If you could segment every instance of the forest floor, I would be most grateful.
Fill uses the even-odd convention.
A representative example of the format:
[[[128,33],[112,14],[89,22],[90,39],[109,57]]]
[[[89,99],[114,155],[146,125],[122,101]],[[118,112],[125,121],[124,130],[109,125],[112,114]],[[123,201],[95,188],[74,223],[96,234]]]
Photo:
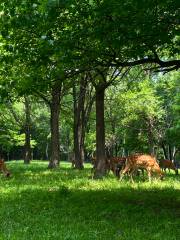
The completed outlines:
[[[47,170],[48,163],[41,161],[34,161],[29,165],[24,165],[22,161],[13,161],[6,164],[12,173],[11,179],[7,179],[2,175],[0,175],[0,240],[96,240],[176,240],[180,239],[180,176],[175,176],[174,172],[168,173],[164,181],[156,180],[151,183],[138,177],[133,185],[126,179],[120,182],[111,174],[103,180],[93,180],[88,177],[91,175],[91,168],[90,164],[86,164],[86,169],[80,171],[72,169],[70,163],[61,162],[61,168],[54,170]]]

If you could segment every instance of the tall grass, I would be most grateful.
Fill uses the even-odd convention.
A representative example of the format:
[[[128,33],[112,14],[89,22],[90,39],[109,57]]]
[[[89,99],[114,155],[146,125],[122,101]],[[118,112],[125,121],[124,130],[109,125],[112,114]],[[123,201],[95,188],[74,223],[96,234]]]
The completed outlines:
[[[62,163],[60,168],[56,170],[47,170],[47,162],[38,161],[34,161],[28,166],[19,161],[9,163],[8,166],[12,173],[12,177],[8,179],[0,175],[0,240],[45,240],[49,239],[56,240],[139,240],[176,240],[180,239],[180,186],[179,182],[180,178],[172,172],[168,173],[164,181],[155,181],[151,183],[142,179],[137,178],[133,185],[126,179],[122,182],[117,181],[112,174],[103,180],[93,180],[89,178],[90,174],[90,165],[87,164],[85,170],[81,171],[71,169],[69,163]]]

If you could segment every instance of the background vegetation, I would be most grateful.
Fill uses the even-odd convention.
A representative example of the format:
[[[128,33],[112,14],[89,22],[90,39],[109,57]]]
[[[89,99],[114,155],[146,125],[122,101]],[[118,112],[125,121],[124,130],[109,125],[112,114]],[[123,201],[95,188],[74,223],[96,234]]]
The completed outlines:
[[[136,182],[132,185],[126,180],[120,183],[111,173],[103,179],[107,172],[106,159],[112,156],[127,156],[137,152],[156,155],[157,159],[170,159],[178,168],[180,164],[180,81],[178,71],[180,67],[179,52],[179,0],[80,0],[0,0],[0,160],[4,158],[11,173],[10,179],[0,178],[0,239],[64,239],[80,240],[101,239],[122,239],[126,240],[155,239],[179,240],[179,177],[170,171],[163,182],[154,180],[150,185],[142,176],[136,178]],[[89,170],[92,157],[97,157],[93,173]],[[72,170],[68,161],[72,161],[75,166]]]

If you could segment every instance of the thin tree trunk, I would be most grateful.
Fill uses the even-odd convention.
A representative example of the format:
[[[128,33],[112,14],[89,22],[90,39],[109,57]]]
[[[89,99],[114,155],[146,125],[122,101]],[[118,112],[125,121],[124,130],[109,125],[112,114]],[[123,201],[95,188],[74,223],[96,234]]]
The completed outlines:
[[[173,147],[172,160],[175,161],[176,153],[177,153],[176,148],[174,145]]]
[[[115,151],[116,153],[116,142],[118,140],[114,140],[116,141],[111,144],[111,146],[110,152],[111,158],[114,154]],[[115,126],[115,122],[113,118],[111,121],[112,132],[114,137],[116,135],[115,132],[116,127]]]
[[[115,147],[115,155],[117,158],[118,152],[118,147],[116,142]]]
[[[86,129],[85,122],[86,124],[85,120],[85,116],[86,118],[85,113],[84,106],[85,102],[83,105],[83,108],[81,114],[81,131],[80,146],[80,153],[82,161],[83,163],[85,160],[85,145],[84,147],[85,137]],[[84,166],[83,167],[84,169]]]
[[[106,173],[105,151],[105,133],[104,114],[104,102],[105,88],[101,87],[103,88],[96,88],[96,163],[94,175],[94,178],[102,178]]]
[[[165,160],[166,159],[168,159],[168,158],[165,145],[164,144],[164,143],[161,144],[163,151]]]
[[[154,155],[154,148],[153,133],[153,129],[152,131],[153,127],[153,120],[148,118],[146,119],[148,130],[147,134],[148,136],[149,149],[149,153],[152,155]]]
[[[81,146],[82,130],[83,132],[82,125],[82,120],[81,116],[82,114],[82,110],[84,106],[84,98],[85,96],[83,92],[84,90],[83,85],[84,85],[82,80],[80,84],[80,88],[79,95],[78,93],[77,95],[75,83],[73,87],[74,110],[74,148],[74,158],[75,168],[79,169],[83,169],[83,160],[81,153]]]
[[[61,85],[59,82],[59,85],[55,84],[52,89],[52,100],[50,105],[51,117],[50,121],[51,129],[51,158],[49,162],[48,168],[56,168],[59,164],[60,157],[60,153],[59,134],[59,119],[60,109],[61,91]]]
[[[128,156],[128,152],[125,146],[126,142],[126,137],[124,134],[123,138],[123,142],[122,155],[124,157]]]
[[[48,155],[49,144],[47,140],[45,152],[46,158],[47,161],[49,156]]]
[[[29,164],[31,160],[32,156],[31,155],[31,142],[30,144],[31,139],[30,128],[31,123],[30,110],[30,105],[28,97],[25,96],[24,98],[25,100],[25,104],[24,102],[25,106],[25,137],[24,154],[24,162],[25,164]]]
[[[87,95],[87,85],[88,75],[85,75],[81,78],[80,83],[80,88],[78,92],[77,94],[77,92],[75,84],[74,83],[73,89],[74,109],[74,144],[75,168],[79,169],[83,169],[84,167],[83,165],[85,156],[84,151],[84,143],[87,124],[91,110],[93,102],[94,102],[94,97],[91,96],[91,94]],[[86,102],[85,104],[85,100],[86,98]]]
[[[81,145],[81,127],[82,127],[80,123],[79,124],[74,126],[74,152],[75,160],[74,158],[75,162],[75,168],[79,169],[83,169],[84,168],[83,165],[83,160],[84,160],[82,155],[81,148],[80,143]]]
[[[170,160],[172,161],[172,156],[171,145],[168,145],[168,147],[169,159]]]

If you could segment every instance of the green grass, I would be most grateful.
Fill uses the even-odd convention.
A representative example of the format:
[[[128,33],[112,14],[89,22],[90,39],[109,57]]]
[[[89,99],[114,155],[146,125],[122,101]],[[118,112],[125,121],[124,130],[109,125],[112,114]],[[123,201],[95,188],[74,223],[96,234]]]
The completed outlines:
[[[90,165],[87,164],[86,169],[81,171],[71,169],[69,163],[62,163],[60,169],[54,170],[47,170],[47,162],[34,161],[29,166],[25,165],[21,162],[12,162],[7,164],[12,173],[12,177],[8,180],[4,176],[0,175],[0,240],[45,240],[49,239],[56,240],[141,240],[173,240],[180,239],[180,177],[171,172],[164,181],[155,181],[151,183],[137,179],[133,185],[126,179],[121,183],[114,178],[112,174],[103,180],[93,180],[88,178],[90,175]]]

